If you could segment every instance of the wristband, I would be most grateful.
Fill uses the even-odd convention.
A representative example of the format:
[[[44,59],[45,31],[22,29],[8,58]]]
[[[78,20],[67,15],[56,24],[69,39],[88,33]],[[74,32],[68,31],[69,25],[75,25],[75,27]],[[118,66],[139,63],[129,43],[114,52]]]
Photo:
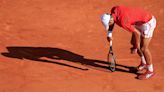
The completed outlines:
[[[108,31],[108,32],[107,36],[111,38],[112,38],[112,31]]]

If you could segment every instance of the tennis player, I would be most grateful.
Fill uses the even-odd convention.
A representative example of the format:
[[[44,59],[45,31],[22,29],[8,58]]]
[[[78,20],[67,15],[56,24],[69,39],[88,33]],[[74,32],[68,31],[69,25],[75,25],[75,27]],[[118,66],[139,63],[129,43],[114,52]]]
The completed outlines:
[[[156,26],[156,20],[154,16],[146,11],[142,9],[138,8],[122,6],[115,6],[111,9],[111,13],[110,14],[106,13],[101,16],[101,21],[107,31],[107,40],[110,42],[112,39],[112,32],[115,24],[116,24],[128,31],[132,33],[132,38],[131,42],[133,46],[131,50],[132,53],[134,53],[138,52],[141,58],[141,62],[139,66],[137,68],[138,71],[141,71],[146,70],[146,72],[138,75],[137,78],[143,80],[143,79],[147,79],[151,78],[154,74],[153,64],[152,61],[152,57],[149,48],[149,44],[152,38],[154,30]]]

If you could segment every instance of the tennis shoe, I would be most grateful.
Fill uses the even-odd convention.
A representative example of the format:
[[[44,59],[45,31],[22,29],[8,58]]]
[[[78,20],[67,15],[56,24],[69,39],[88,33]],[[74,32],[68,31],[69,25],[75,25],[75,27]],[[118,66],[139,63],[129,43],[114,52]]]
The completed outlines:
[[[144,80],[152,78],[155,74],[155,73],[147,70],[144,74],[138,75],[138,77],[137,78],[141,80]]]
[[[144,71],[142,70],[147,69],[147,65],[142,63],[141,61],[141,64],[137,67],[137,71]]]

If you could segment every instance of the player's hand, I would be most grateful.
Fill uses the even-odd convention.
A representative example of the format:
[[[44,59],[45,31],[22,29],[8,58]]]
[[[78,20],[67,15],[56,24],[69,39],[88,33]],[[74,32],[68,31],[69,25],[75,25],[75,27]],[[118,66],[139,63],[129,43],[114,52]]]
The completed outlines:
[[[133,47],[131,49],[130,47],[131,53],[132,54],[136,54],[138,49]]]
[[[113,39],[111,37],[107,37],[107,41],[109,42]]]

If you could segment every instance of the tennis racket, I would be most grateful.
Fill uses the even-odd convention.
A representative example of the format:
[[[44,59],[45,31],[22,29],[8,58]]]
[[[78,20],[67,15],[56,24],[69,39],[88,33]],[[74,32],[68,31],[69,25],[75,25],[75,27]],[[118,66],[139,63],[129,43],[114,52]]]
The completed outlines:
[[[107,59],[107,60],[109,63],[109,68],[113,73],[116,69],[116,60],[115,56],[113,52],[112,45],[112,41],[110,41],[110,45],[108,54]]]

